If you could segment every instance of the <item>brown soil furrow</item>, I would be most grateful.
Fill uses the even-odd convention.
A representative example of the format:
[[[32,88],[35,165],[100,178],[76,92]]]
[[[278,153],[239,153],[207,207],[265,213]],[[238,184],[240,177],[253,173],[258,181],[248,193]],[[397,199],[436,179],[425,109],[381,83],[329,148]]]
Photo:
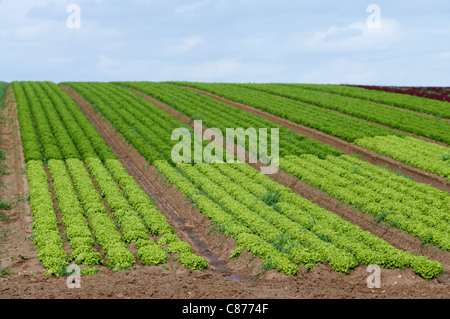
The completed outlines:
[[[12,204],[11,208],[1,212],[8,219],[4,221],[0,221],[0,230],[8,230],[7,236],[0,239],[0,257],[1,269],[11,269],[11,275],[15,275],[19,273],[32,273],[42,271],[42,267],[36,257],[35,249],[30,238],[32,231],[32,218],[30,205],[27,199],[28,195],[28,183],[26,175],[26,169],[20,134],[20,128],[18,118],[16,103],[11,85],[7,90],[6,95],[5,106],[2,112],[4,123],[1,119],[0,131],[2,136],[2,148],[6,153],[6,158],[4,161],[6,174],[1,176],[0,195],[1,199],[6,200]]]
[[[177,235],[183,240],[188,242],[203,256],[208,259],[211,268],[216,272],[225,275],[228,279],[249,281],[249,276],[234,273],[227,265],[228,257],[235,245],[234,241],[227,238],[225,246],[222,238],[218,242],[216,236],[210,235],[211,230],[204,226],[211,223],[204,215],[194,209],[185,197],[172,186],[170,189],[154,166],[148,164],[144,157],[138,153],[139,152],[126,142],[107,120],[103,119],[101,115],[93,111],[86,100],[68,87],[62,87],[65,92],[71,96],[97,129],[101,135],[117,156],[130,175],[134,177],[139,186],[151,197],[159,211],[160,211],[167,217],[170,224],[175,227]]]
[[[17,109],[15,98],[11,85],[7,90],[7,96],[6,103],[8,112],[7,119],[7,127],[9,131],[11,139],[10,146],[14,146],[14,151],[11,150],[12,156],[10,156],[9,165],[6,167],[11,167],[12,175],[15,181],[16,187],[16,199],[21,202],[24,210],[19,219],[21,223],[20,226],[25,228],[27,233],[31,234],[32,230],[31,225],[32,222],[31,211],[28,201],[25,200],[29,192],[28,187],[28,182],[26,174],[26,168],[24,155],[22,147],[22,142],[20,134],[20,125],[19,125]],[[26,216],[25,213],[29,213]]]
[[[314,129],[304,126],[298,124],[263,111],[237,102],[232,101],[216,95],[197,89],[186,87],[188,89],[208,96],[225,103],[243,110],[249,113],[262,117],[287,128],[297,133],[325,144],[332,146],[346,154],[352,155],[355,154],[361,157],[361,159],[374,165],[386,167],[389,169],[402,173],[403,175],[412,177],[416,181],[422,183],[427,184],[444,191],[450,192],[450,181],[436,174],[430,173],[382,155],[352,143],[347,142],[343,140]]]
[[[278,170],[276,174],[266,175],[283,186],[290,188],[294,192],[316,204],[323,208],[336,214],[358,226],[362,229],[371,233],[385,240],[395,247],[404,251],[418,252],[432,259],[438,260],[443,265],[446,270],[450,268],[450,253],[435,247],[422,247],[420,240],[404,232],[381,223],[376,223],[373,216],[360,211],[319,189],[315,188],[282,170]],[[190,118],[180,113],[166,104],[152,97],[135,90],[128,89],[144,98],[148,101],[164,110],[184,123],[193,127],[193,124]],[[248,164],[260,171],[261,163],[250,164]],[[203,132],[209,127],[203,126]],[[248,158],[248,152],[245,157]]]

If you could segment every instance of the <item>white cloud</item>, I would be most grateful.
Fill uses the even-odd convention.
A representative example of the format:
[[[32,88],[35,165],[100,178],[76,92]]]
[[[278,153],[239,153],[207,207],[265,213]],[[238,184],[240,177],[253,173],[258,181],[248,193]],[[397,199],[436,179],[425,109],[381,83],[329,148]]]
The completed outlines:
[[[53,23],[49,21],[42,21],[44,22],[40,22],[29,25],[20,26],[14,29],[12,35],[18,40],[23,40],[35,38],[41,36],[42,36],[52,29]]]
[[[441,40],[450,37],[450,31],[445,14],[448,10],[448,4],[430,6],[414,4],[409,8],[396,4],[382,5],[381,29],[370,29],[364,20],[368,15],[363,4],[359,9],[327,0],[321,2],[307,1],[281,1],[274,7],[273,2],[250,0],[175,0],[133,0],[128,2],[96,0],[0,0],[0,73],[4,79],[26,78],[41,79],[69,79],[75,77],[79,80],[184,80],[242,82],[289,82],[372,83],[389,82],[399,85],[414,83],[447,85],[450,54],[448,43]],[[81,8],[82,29],[68,29],[66,6],[76,2]]]
[[[239,58],[231,58],[227,59],[222,59],[193,66],[188,74],[193,79],[198,79],[198,81],[227,81],[249,82],[257,80],[261,78],[269,78],[276,75],[280,72],[279,66],[267,63],[241,62]]]
[[[102,74],[106,74],[108,76],[121,76],[129,74],[138,69],[141,73],[143,69],[146,69],[146,67],[142,61],[135,61],[118,59],[109,57],[105,55],[100,55],[98,61],[96,65],[99,70]]]
[[[257,81],[262,78],[270,79],[274,76],[279,75],[280,71],[279,66],[275,65],[260,63],[248,63],[240,62],[239,58],[229,59],[225,59],[197,64],[187,64],[183,65],[162,63],[158,60],[148,59],[124,59],[111,57],[106,54],[101,54],[96,61],[95,71],[98,77],[110,80],[128,80],[137,81],[141,80],[154,81],[176,80],[199,81],[250,82]]]
[[[160,61],[149,59],[125,59],[110,57],[105,54],[99,56],[95,65],[95,73],[98,78],[110,81],[111,80],[119,80],[142,81],[146,80],[150,81],[163,79],[170,80],[173,72],[176,72],[176,67],[164,65]]]
[[[173,41],[172,41],[167,45],[166,50],[167,54],[174,55],[182,55],[192,50],[196,47],[202,44],[204,44],[204,39],[200,36],[194,36],[190,37],[186,37],[179,40]]]
[[[9,0],[7,1],[0,1],[0,16],[1,20],[7,20],[15,21],[19,18],[20,19],[26,19],[29,12],[37,7],[45,7],[53,4],[56,5],[61,5],[61,0],[23,0],[19,1]],[[20,23],[22,21],[16,21]]]
[[[443,59],[450,59],[450,51],[446,51],[448,52],[442,52],[438,54],[437,55],[438,58]]]
[[[299,78],[296,82],[303,83],[312,83],[335,84],[375,84],[379,79],[380,74],[377,66],[368,64],[349,61],[349,59],[341,58],[321,66],[307,73]]]
[[[203,5],[208,2],[210,2],[207,0],[205,1],[200,1],[193,3],[185,5],[180,6],[176,8],[175,9],[175,13],[178,14],[183,14],[190,13],[194,12],[197,8]]]
[[[301,46],[301,50],[305,52],[325,52],[329,53],[348,52],[359,52],[383,50],[400,41],[402,36],[399,23],[395,20],[391,19],[381,19],[381,28],[370,28],[366,22],[360,21],[356,22],[344,27],[331,26],[328,30],[315,33],[312,37],[308,38]]]

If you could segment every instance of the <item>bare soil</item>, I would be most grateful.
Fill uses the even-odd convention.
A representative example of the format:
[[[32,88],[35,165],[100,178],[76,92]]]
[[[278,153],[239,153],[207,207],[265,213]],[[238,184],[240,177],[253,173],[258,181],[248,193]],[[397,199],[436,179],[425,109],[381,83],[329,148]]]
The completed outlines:
[[[150,267],[138,264],[128,272],[123,271],[113,272],[105,267],[100,267],[100,274],[81,278],[81,288],[68,289],[66,277],[45,276],[34,252],[29,252],[26,266],[12,267],[11,275],[0,279],[0,298],[13,299],[41,298],[46,299],[150,299],[343,299],[446,299],[450,298],[448,278],[444,276],[428,281],[418,276],[410,269],[397,270],[381,269],[381,288],[368,288],[367,281],[370,274],[365,266],[356,267],[350,274],[346,275],[332,271],[330,265],[320,264],[309,270],[300,267],[300,273],[297,277],[286,276],[274,270],[263,272],[261,260],[244,251],[239,258],[230,259],[229,255],[235,247],[234,240],[224,236],[216,231],[209,220],[202,214],[177,190],[166,182],[152,166],[111,127],[110,123],[90,108],[88,103],[68,88],[64,88],[80,106],[116,154],[124,166],[140,185],[154,200],[157,207],[167,218],[180,238],[190,243],[196,252],[208,259],[210,267],[203,271],[188,270],[170,258],[169,264]],[[399,234],[380,225],[373,225],[362,217],[354,216],[354,212],[328,199],[319,192],[313,192],[299,181],[295,182],[291,177],[279,174],[279,181],[305,196],[324,203],[326,207],[338,207],[348,217],[353,217],[357,223],[378,229],[380,234],[386,232],[398,246],[417,248],[415,241],[407,235]],[[438,251],[435,255],[448,264],[448,256],[444,256]],[[31,241],[24,240],[24,249],[32,249]],[[5,240],[14,242],[19,237],[13,237],[9,232]]]
[[[1,165],[5,168],[5,174],[0,175],[0,198],[10,203],[12,208],[5,210],[1,210],[0,214],[5,217],[0,219],[0,272],[3,268],[3,276],[8,278],[8,273],[14,274],[21,273],[40,273],[43,271],[42,266],[37,260],[36,255],[36,250],[32,243],[31,235],[32,233],[32,218],[31,211],[28,200],[28,183],[26,177],[26,170],[20,135],[19,125],[17,117],[17,110],[12,89],[10,86],[7,90],[5,108],[1,110],[0,139],[2,149],[6,154],[6,158]],[[5,280],[0,273],[0,281]]]

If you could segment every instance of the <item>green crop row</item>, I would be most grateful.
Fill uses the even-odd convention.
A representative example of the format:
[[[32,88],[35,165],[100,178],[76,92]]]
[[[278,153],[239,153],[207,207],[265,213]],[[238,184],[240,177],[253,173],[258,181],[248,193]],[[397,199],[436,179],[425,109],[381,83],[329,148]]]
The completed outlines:
[[[404,135],[404,134],[367,122],[315,106],[305,103],[262,93],[252,89],[231,84],[197,83],[184,82],[178,84],[200,89],[255,108],[286,119],[292,122],[312,128],[337,137],[349,142],[351,142],[358,138],[383,135]],[[288,155],[300,155],[293,152]]]
[[[37,128],[42,131],[44,127],[51,130],[51,133],[46,131],[46,135],[48,136],[48,141],[43,139],[39,133],[39,137],[43,146],[51,142],[59,149],[63,159],[74,158],[80,158],[80,155],[69,133],[65,128],[64,125],[54,107],[51,100],[38,83],[34,82],[23,82],[22,84],[26,91],[30,92],[28,96],[32,109],[34,109],[33,113]],[[45,157],[49,160],[54,157]],[[53,135],[54,140],[50,139]]]
[[[38,84],[30,82],[22,83],[13,83],[15,92],[17,91],[19,96],[18,107],[23,109],[24,117],[27,121],[22,121],[19,116],[20,128],[29,129],[31,134],[31,128],[36,129],[40,139],[35,140],[42,149],[45,157],[49,163],[49,167],[53,172],[53,177],[58,183],[63,176],[57,175],[63,171],[58,170],[54,160],[63,158],[59,145],[69,145],[73,146],[71,137],[67,133],[63,124],[55,111],[54,106],[42,91]],[[89,227],[93,229],[96,240],[100,242],[105,253],[108,257],[108,266],[118,268],[129,265],[126,263],[135,258],[121,243],[121,236],[117,231],[114,223],[108,215],[101,199],[91,181],[89,175],[81,161],[77,158],[67,158],[66,160],[70,175],[74,181],[80,201],[83,205],[83,215],[89,216]],[[87,238],[73,238],[73,244],[75,248],[84,246],[79,253],[86,252],[86,247],[91,241]],[[62,201],[64,208],[66,198],[58,187],[64,187],[57,183],[55,193]],[[49,188],[47,181],[40,186],[43,189]],[[69,227],[66,231],[69,237],[73,230]],[[98,255],[90,255],[93,259],[98,260]],[[76,156],[73,151],[69,151],[71,156]],[[77,250],[73,257],[79,257]],[[123,263],[123,257],[128,260]],[[90,208],[94,208],[94,214]],[[91,259],[85,260],[89,263]],[[43,263],[44,269],[47,266]],[[88,193],[83,193],[86,189]]]
[[[42,158],[39,140],[37,136],[28,102],[24,91],[21,85],[17,82],[13,82],[12,86],[15,96],[17,106],[18,114],[18,118],[20,125],[20,132],[23,150],[26,163],[31,160],[41,160]]]
[[[151,163],[156,160],[161,159],[172,161],[172,148],[179,142],[171,139],[172,134],[175,129],[184,129],[188,131],[191,137],[197,134],[188,126],[169,115],[154,105],[127,90],[112,84],[100,83],[91,83],[87,85],[84,83],[68,83],[71,87],[80,93],[91,103],[93,108],[101,112],[126,139],[132,145]],[[201,147],[196,148],[194,143],[191,143],[191,160],[195,158],[195,154],[203,149],[209,142],[203,139]]]
[[[60,275],[68,264],[68,257],[63,247],[63,241],[58,226],[58,221],[53,203],[52,194],[48,184],[48,178],[42,161],[34,160],[29,160],[26,164],[30,198],[30,205],[33,218],[33,242],[37,247],[37,257],[47,271],[47,275],[51,274]]]
[[[279,271],[289,275],[296,275],[298,272],[298,267],[291,263],[287,255],[277,250],[269,243],[263,240],[259,236],[252,234],[251,230],[240,222],[236,216],[229,214],[227,210],[222,206],[216,203],[204,194],[184,176],[166,161],[156,161],[154,165],[165,178],[195,204],[198,209],[207,217],[225,234],[235,239],[238,245],[235,252],[231,256],[237,256],[241,250],[245,248],[262,259],[265,264],[269,263]]]
[[[102,91],[103,87],[92,84],[88,85],[84,83],[69,83],[70,86],[79,93],[91,103],[94,109],[102,113],[112,124],[127,140],[131,144],[151,163],[155,160],[160,159],[170,159],[170,154],[171,150],[170,146],[172,143],[170,140],[171,133],[165,131],[161,135],[161,128],[154,124],[144,124],[140,121],[145,119],[154,123],[151,119],[158,115],[156,113],[149,117],[144,118],[142,115],[137,118],[130,114],[133,110],[130,108],[128,103],[113,93],[105,93]],[[161,123],[166,122],[161,119]]]
[[[202,269],[208,264],[202,257],[198,256],[194,257],[192,248],[187,242],[183,242],[177,237],[170,242],[165,250],[161,245],[154,245],[153,239],[151,240],[144,222],[134,210],[124,196],[113,178],[103,165],[99,159],[89,158],[86,163],[96,181],[102,195],[105,199],[109,207],[114,213],[115,220],[120,227],[124,241],[128,243],[134,242],[138,247],[138,256],[145,265],[156,265],[168,262],[167,253],[176,253],[180,254],[179,261],[189,268]],[[174,230],[167,223],[161,228],[169,234],[173,234]],[[199,261],[197,265],[192,264],[192,259]],[[157,221],[161,223],[161,218]],[[187,258],[187,254],[192,257]]]
[[[174,228],[168,223],[166,218],[157,209],[151,201],[149,197],[138,185],[134,179],[126,171],[118,160],[106,160],[105,164],[109,171],[120,186],[124,194],[133,208],[141,217],[147,229],[154,235],[174,234],[175,232]]]
[[[13,87],[17,96],[22,139],[29,148],[24,147],[25,154],[29,154],[27,163],[33,158],[33,152],[41,158],[41,147],[49,168],[54,184],[53,188],[63,217],[61,221],[72,249],[70,260],[90,265],[101,262],[102,256],[92,250],[94,240],[101,246],[107,258],[106,264],[112,269],[123,269],[135,264],[135,258],[125,244],[133,241],[138,249],[137,255],[145,265],[167,262],[167,254],[162,245],[156,245],[150,237],[145,223],[152,227],[153,233],[174,233],[173,229],[164,217],[156,208],[130,175],[126,171],[101,136],[72,99],[55,84],[48,82],[14,82]],[[169,251],[180,251],[179,261],[189,268],[202,270],[209,264],[201,257],[194,254],[190,246],[178,239],[178,243],[171,244],[176,248]],[[98,186],[107,203],[106,208],[95,186]],[[93,175],[92,179],[81,159],[85,161]],[[108,170],[99,158],[108,163]],[[109,215],[107,208],[113,212],[114,218]],[[110,174],[109,169],[115,173],[115,178]],[[185,248],[181,252],[177,245]],[[66,158],[66,164],[59,159]],[[47,181],[42,187],[49,187]],[[70,179],[75,183],[73,188]],[[54,272],[52,267],[48,273]],[[94,236],[93,240],[90,228]],[[138,212],[144,219],[140,218]]]
[[[4,103],[6,96],[6,91],[9,85],[9,83],[0,81],[0,109],[5,107],[5,103]]]
[[[91,174],[94,179],[102,197],[104,198],[108,207],[113,214],[117,225],[120,226],[122,235],[125,242],[128,243],[135,242],[140,239],[151,240],[146,227],[143,222],[135,211],[134,211],[111,175],[103,165],[100,159],[96,158],[88,158],[85,162]]]
[[[273,207],[271,207],[259,198],[249,193],[241,186],[235,183],[215,169],[210,165],[198,164],[192,168],[188,167],[183,169],[194,182],[198,185],[209,195],[233,214],[237,214],[244,224],[259,235],[265,240],[275,245],[282,252],[298,256],[305,256],[303,260],[292,258],[298,263],[303,264],[307,263],[327,261],[331,266],[333,270],[348,273],[350,269],[357,265],[356,261],[350,253],[328,242],[323,241],[308,229],[290,219],[285,215],[280,213]],[[193,175],[197,172],[204,173],[201,175]]]
[[[339,151],[329,146],[307,138],[273,122],[256,115],[251,114],[237,108],[204,95],[193,92],[175,85],[163,83],[139,82],[123,82],[119,84],[138,90],[159,100],[172,107],[183,114],[188,116],[193,120],[202,120],[203,124],[210,128],[218,128],[225,137],[227,128],[241,128],[245,130],[249,128],[253,128],[257,130],[261,128],[267,129],[267,149],[270,150],[271,144],[271,128],[278,128],[279,132],[279,152],[281,157],[288,154],[303,154],[308,153],[315,154],[321,157],[332,154],[337,155],[341,154]],[[248,150],[248,141],[246,145]]]
[[[384,221],[424,241],[440,247],[446,250],[450,250],[450,241],[448,237],[450,230],[450,218],[447,213],[450,207],[450,198],[446,192],[440,191],[424,184],[415,183],[400,175],[395,178],[384,170],[346,155],[339,157],[329,157],[323,160],[311,155],[304,155],[300,157],[290,156],[280,160],[280,167],[298,178],[359,209],[364,212],[372,214],[380,221]]]
[[[273,207],[278,211],[314,233],[323,240],[329,241],[338,247],[348,249],[360,264],[376,264],[388,268],[395,268],[412,267],[415,272],[428,279],[439,275],[443,269],[441,265],[435,261],[431,261],[422,256],[416,256],[410,253],[398,250],[385,241],[370,233],[362,230],[358,227],[334,214],[303,198],[286,187],[281,185],[247,165],[236,164],[234,165],[217,165],[216,167],[227,177],[261,200]],[[294,259],[300,256],[294,254]]]
[[[328,262],[335,271],[347,272],[358,264],[377,264],[387,268],[413,268],[415,272],[427,279],[440,275],[443,271],[442,265],[427,258],[398,250],[379,238],[371,234],[306,200],[245,164],[197,164],[193,166],[185,164],[178,164],[179,172],[164,161],[158,161],[154,164],[166,178],[181,191],[209,218],[225,233],[236,240],[237,246],[232,256],[238,255],[244,248],[263,259],[263,263],[268,264],[287,274],[294,275],[299,271],[293,263],[310,267],[315,263]],[[268,193],[278,193],[279,197],[274,205],[268,205],[266,198]]]
[[[432,143],[430,143],[414,138],[408,136],[404,137],[390,136],[378,136],[355,140],[354,143],[363,147],[370,149],[379,153],[420,169],[439,175],[450,180],[450,149],[447,147]]]
[[[313,204],[286,188],[280,194],[278,200],[270,201],[266,195],[274,193],[256,189],[259,184],[253,178],[249,178],[229,165],[219,164],[213,165],[197,164],[196,168],[235,199],[283,231],[283,235],[278,237],[275,241],[271,240],[281,251],[290,253],[292,260],[297,263],[303,264],[326,261],[337,271],[347,272],[358,263],[367,265],[377,264],[383,267],[396,268],[411,267],[426,278],[429,273],[424,273],[419,270],[425,268],[430,269],[434,276],[442,273],[442,266],[434,261],[430,261],[396,249],[384,241],[368,232],[364,232],[360,228]],[[300,239],[300,247],[296,246],[296,241],[290,242],[287,238]],[[262,173],[260,179],[270,179]]]
[[[70,242],[70,246],[73,250],[70,255],[70,259],[78,264],[92,265],[103,264],[103,259],[100,253],[95,252],[94,245],[95,242],[83,213],[83,209],[78,199],[78,197],[66,168],[64,161],[58,160],[49,160],[48,165],[49,170],[52,180],[53,189],[58,203],[58,209],[62,216],[61,224],[64,226],[66,236]]]
[[[156,264],[167,261],[167,256],[163,257],[164,250],[161,251],[162,247],[153,246],[148,234],[147,229],[151,230],[152,234],[157,235],[166,233],[171,234],[175,232],[173,228],[151,202],[147,195],[140,188],[135,181],[126,171],[118,160],[113,158],[104,148],[100,148],[103,154],[99,156],[104,159],[105,168],[100,160],[94,157],[86,157],[85,161],[91,171],[98,186],[107,203],[109,209],[114,212],[114,217],[121,229],[123,237],[126,242],[140,242],[138,253],[139,258],[146,264]],[[185,252],[184,257],[178,260],[188,267],[195,269],[203,269],[207,263],[203,258],[192,253],[192,247],[189,252]],[[83,129],[93,127],[81,121],[83,117],[70,102],[65,102],[70,108],[73,116],[78,116],[78,123],[84,124]],[[80,136],[79,141],[84,141],[88,144],[85,136]],[[187,246],[188,244],[178,239],[179,242]],[[95,139],[91,138],[91,143],[95,143]],[[160,257],[153,257],[148,254],[153,254]],[[195,265],[191,263],[193,259],[196,261]],[[59,91],[54,86],[53,91]],[[87,136],[97,136],[94,133]],[[48,89],[53,89],[49,84]],[[116,181],[121,188],[119,190]],[[70,116],[66,118],[70,120]],[[150,244],[151,248],[147,247]]]
[[[382,105],[378,105],[364,100],[360,100],[338,95],[325,94],[295,86],[290,86],[282,84],[238,84],[240,86],[260,91],[278,95],[324,108],[338,111],[353,116],[373,122],[381,124],[435,140],[450,144],[450,123],[404,110]]]
[[[128,249],[119,231],[115,222],[107,211],[105,206],[87,170],[82,161],[78,159],[66,159],[67,166],[78,194],[79,201],[83,204],[84,214],[88,220],[89,226],[92,230],[94,236],[97,243],[102,246],[104,252],[107,257],[107,264],[110,269],[121,269],[129,267],[135,263],[135,259],[133,255]]]
[[[314,90],[321,92],[327,92],[361,99],[394,106],[437,116],[437,117],[450,118],[450,103],[406,94],[380,91],[348,86],[338,85],[305,84],[291,84],[291,86]]]
[[[114,153],[96,129],[74,101],[59,87],[55,84],[50,82],[38,82],[40,88],[41,88],[50,99],[50,103],[46,106],[55,114],[57,114],[63,123],[73,142],[80,153],[81,159],[85,159],[91,157],[99,157],[104,161],[108,159],[117,159]]]
[[[40,144],[42,148],[44,159],[47,161],[51,159],[64,159],[63,155],[58,143],[63,143],[62,139],[57,139],[55,133],[50,125],[50,122],[46,115],[43,105],[45,101],[42,101],[37,94],[34,87],[31,82],[21,82],[21,84],[27,97],[33,119],[35,124],[36,132],[38,133]]]
[[[88,158],[86,163],[93,176],[100,191],[108,206],[113,213],[115,221],[121,229],[123,240],[127,243],[133,243],[138,244],[138,255],[144,264],[149,265],[157,265],[163,263],[167,263],[168,259],[163,247],[155,245],[153,241],[150,237],[146,226],[143,221],[136,212],[132,208],[130,204],[122,193],[112,176],[103,165],[99,158]]]

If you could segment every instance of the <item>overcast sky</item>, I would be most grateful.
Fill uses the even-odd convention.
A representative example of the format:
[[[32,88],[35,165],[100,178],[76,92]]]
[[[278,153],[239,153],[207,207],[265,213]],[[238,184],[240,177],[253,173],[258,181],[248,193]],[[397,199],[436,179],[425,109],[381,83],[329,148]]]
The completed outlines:
[[[97,0],[0,0],[0,80],[98,81],[128,80],[133,81],[156,81],[177,80],[215,82],[284,82],[440,86],[450,86],[450,1],[444,0],[377,1],[353,0],[342,1],[328,0],[197,0],[137,0],[131,1]],[[370,4],[377,4],[381,20],[376,19],[376,11],[366,12]],[[66,12],[70,4],[79,5],[79,20],[75,11]]]

